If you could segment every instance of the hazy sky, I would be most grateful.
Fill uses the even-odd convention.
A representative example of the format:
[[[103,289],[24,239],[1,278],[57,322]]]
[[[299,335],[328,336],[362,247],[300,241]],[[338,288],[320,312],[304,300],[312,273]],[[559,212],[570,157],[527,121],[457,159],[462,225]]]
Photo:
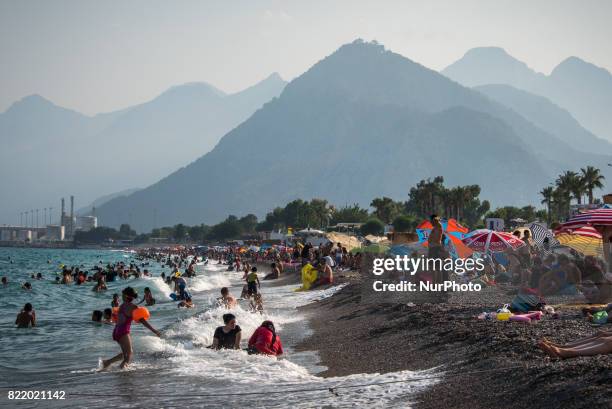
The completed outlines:
[[[385,1],[201,1],[52,1],[0,0],[0,111],[4,111],[12,102],[30,94],[40,94],[60,105],[90,114],[114,110],[151,99],[172,85],[195,81],[206,81],[228,92],[240,90],[276,71],[287,80],[292,79],[343,44],[359,37],[369,40],[375,39],[394,51],[434,69],[441,69],[459,58],[470,48],[478,46],[500,46],[538,71],[548,73],[564,58],[575,55],[612,71],[612,1],[457,0]]]

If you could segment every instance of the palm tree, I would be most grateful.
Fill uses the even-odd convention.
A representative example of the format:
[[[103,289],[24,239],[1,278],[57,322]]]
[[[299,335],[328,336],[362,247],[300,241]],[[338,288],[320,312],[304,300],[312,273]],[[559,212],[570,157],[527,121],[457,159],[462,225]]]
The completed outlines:
[[[548,186],[540,191],[540,195],[542,195],[543,199],[540,204],[546,204],[547,208],[547,221],[549,225],[551,221],[551,203],[553,199],[554,192],[554,188],[552,186]]]
[[[600,172],[600,170],[592,166],[588,166],[585,168],[581,168],[583,184],[588,194],[589,204],[593,204],[593,189],[600,189],[604,186],[602,182],[605,178]]]

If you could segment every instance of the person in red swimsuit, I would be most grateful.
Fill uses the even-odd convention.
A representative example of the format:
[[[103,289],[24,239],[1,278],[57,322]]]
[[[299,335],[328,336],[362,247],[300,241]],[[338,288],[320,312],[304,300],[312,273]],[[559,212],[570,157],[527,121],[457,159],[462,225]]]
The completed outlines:
[[[252,336],[250,338],[248,344],[248,350],[249,354],[262,354],[275,356],[279,356],[283,354],[282,344],[280,338],[276,333],[274,325],[271,321],[265,320],[260,327],[256,329]]]
[[[103,360],[102,364],[104,369],[116,362],[122,360],[120,367],[122,369],[126,367],[130,362],[132,357],[132,343],[130,335],[132,320],[132,315],[137,306],[131,302],[139,297],[135,290],[131,287],[126,287],[122,292],[122,296],[123,302],[119,308],[117,322],[113,331],[112,337],[121,347],[122,352],[108,360]],[[161,336],[160,332],[151,326],[145,318],[138,321],[158,336]]]

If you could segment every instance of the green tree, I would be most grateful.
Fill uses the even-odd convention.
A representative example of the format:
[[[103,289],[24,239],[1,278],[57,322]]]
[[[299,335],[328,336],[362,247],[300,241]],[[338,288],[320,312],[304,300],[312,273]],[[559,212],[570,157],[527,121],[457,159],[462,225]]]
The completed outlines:
[[[119,238],[124,239],[131,239],[136,236],[136,231],[132,230],[129,224],[121,224],[119,230]]]
[[[388,224],[397,216],[401,213],[401,206],[392,199],[388,197],[374,198],[370,204],[370,205],[374,210],[373,214],[379,219]]]
[[[581,176],[585,189],[588,194],[588,198],[589,204],[593,204],[594,200],[593,194],[593,190],[597,189],[601,189],[604,187],[603,182],[605,178],[600,172],[600,170],[592,166],[588,166],[585,168],[581,168]]]
[[[384,234],[384,223],[380,219],[376,218],[369,218],[361,227],[361,233],[363,236],[370,235],[370,234],[379,236]]]
[[[362,208],[357,204],[350,206],[346,206],[339,209],[335,209],[332,213],[331,224],[345,223],[361,223],[365,222],[368,218],[368,213],[367,209]]]
[[[417,224],[415,218],[407,215],[401,215],[396,217],[393,221],[393,228],[394,232],[409,232],[413,231]]]
[[[174,226],[174,228],[173,236],[172,236],[175,240],[179,242],[185,239],[187,235],[187,228],[184,224],[180,223]]]
[[[257,217],[253,214],[249,214],[239,219],[239,223],[241,227],[241,230],[245,233],[251,233],[255,232],[256,227],[258,223]]]

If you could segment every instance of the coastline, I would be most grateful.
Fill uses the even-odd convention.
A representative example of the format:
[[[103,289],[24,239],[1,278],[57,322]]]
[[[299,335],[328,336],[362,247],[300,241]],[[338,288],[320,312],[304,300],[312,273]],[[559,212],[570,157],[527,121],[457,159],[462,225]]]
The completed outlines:
[[[563,361],[550,359],[536,347],[536,341],[544,336],[559,343],[590,335],[598,330],[582,319],[579,309],[561,308],[561,319],[547,319],[531,324],[490,321],[480,321],[473,317],[481,312],[493,310],[512,299],[501,288],[487,293],[480,304],[433,304],[409,306],[405,304],[361,304],[360,276],[356,273],[340,277],[339,282],[348,281],[349,285],[329,298],[301,307],[301,311],[308,317],[312,334],[297,346],[297,351],[318,350],[322,366],[329,368],[318,375],[325,377],[341,376],[359,373],[384,373],[405,370],[423,370],[437,367],[446,373],[440,382],[415,397],[413,407],[421,409],[452,408],[595,408],[612,407],[612,357],[608,355],[575,358]]]

